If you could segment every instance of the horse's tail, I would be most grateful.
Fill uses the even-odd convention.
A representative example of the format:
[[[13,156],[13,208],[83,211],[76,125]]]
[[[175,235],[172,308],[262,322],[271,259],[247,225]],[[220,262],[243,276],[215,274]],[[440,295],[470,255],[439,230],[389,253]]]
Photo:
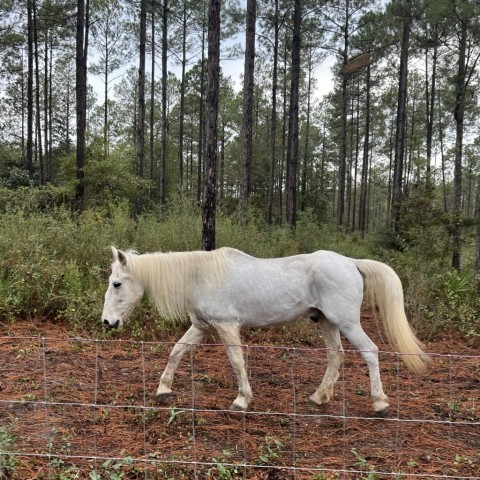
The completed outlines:
[[[366,288],[366,295],[373,307],[377,306],[381,315],[387,336],[389,341],[400,354],[407,367],[415,373],[419,373],[425,370],[429,357],[423,352],[421,343],[412,330],[405,315],[403,290],[401,282],[398,276],[392,268],[383,263],[372,260],[353,260],[365,280]]]

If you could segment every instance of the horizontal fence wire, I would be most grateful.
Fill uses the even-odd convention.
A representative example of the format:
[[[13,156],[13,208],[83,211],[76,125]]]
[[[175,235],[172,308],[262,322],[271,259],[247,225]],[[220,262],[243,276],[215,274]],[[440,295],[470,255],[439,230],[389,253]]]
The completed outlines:
[[[155,389],[174,343],[108,339],[62,338],[39,336],[0,336],[0,478],[68,478],[65,472],[71,472],[71,478],[107,478],[108,469],[130,474],[129,478],[221,478],[324,479],[437,478],[478,479],[480,468],[480,415],[478,411],[480,392],[480,355],[429,353],[432,360],[428,372],[420,377],[408,373],[402,365],[401,356],[394,352],[380,351],[381,374],[385,389],[390,398],[390,413],[385,417],[376,416],[373,411],[365,362],[357,350],[346,350],[334,396],[329,404],[315,407],[308,404],[308,396],[320,385],[326,366],[328,349],[271,345],[242,345],[254,399],[247,412],[231,412],[228,407],[235,397],[237,386],[223,345],[207,343],[191,348],[180,364],[174,382],[174,393],[165,404],[158,404],[154,397]]]

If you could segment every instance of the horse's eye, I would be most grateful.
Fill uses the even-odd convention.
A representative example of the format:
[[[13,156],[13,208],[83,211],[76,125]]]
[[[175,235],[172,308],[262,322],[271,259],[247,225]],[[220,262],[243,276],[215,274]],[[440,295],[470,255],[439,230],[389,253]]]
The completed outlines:
[[[116,289],[120,287],[121,285],[121,283],[119,282],[114,282],[113,285],[114,288]]]

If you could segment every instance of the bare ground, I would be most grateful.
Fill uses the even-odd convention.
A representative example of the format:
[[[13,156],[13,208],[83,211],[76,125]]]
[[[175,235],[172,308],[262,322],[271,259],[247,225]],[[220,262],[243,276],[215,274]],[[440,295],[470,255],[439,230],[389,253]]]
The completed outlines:
[[[228,408],[236,395],[236,384],[223,347],[213,343],[202,345],[183,359],[177,372],[174,393],[166,404],[158,405],[154,397],[160,374],[165,366],[174,337],[163,343],[131,341],[125,332],[109,340],[74,339],[65,327],[45,322],[22,322],[0,326],[0,454],[0,478],[29,479],[41,478],[140,479],[312,479],[480,478],[480,357],[478,348],[464,340],[447,335],[427,343],[426,348],[434,357],[427,374],[419,376],[408,373],[400,360],[378,336],[375,322],[367,315],[362,323],[381,350],[381,372],[385,389],[390,398],[391,408],[386,418],[375,418],[369,395],[369,380],[365,364],[358,352],[348,351],[332,401],[321,408],[310,406],[308,399],[320,382],[326,367],[326,353],[314,324],[302,324],[295,328],[246,332],[244,351],[255,399],[246,413],[229,413]]]

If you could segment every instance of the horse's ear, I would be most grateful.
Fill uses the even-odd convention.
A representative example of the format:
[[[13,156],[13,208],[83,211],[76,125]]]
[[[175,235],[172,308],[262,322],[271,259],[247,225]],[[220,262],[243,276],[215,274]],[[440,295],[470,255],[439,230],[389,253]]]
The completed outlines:
[[[120,250],[118,250],[114,247],[113,246],[111,247],[114,260],[114,261],[118,261],[117,260],[124,266],[126,266],[127,262],[127,258],[125,254],[125,253]]]

